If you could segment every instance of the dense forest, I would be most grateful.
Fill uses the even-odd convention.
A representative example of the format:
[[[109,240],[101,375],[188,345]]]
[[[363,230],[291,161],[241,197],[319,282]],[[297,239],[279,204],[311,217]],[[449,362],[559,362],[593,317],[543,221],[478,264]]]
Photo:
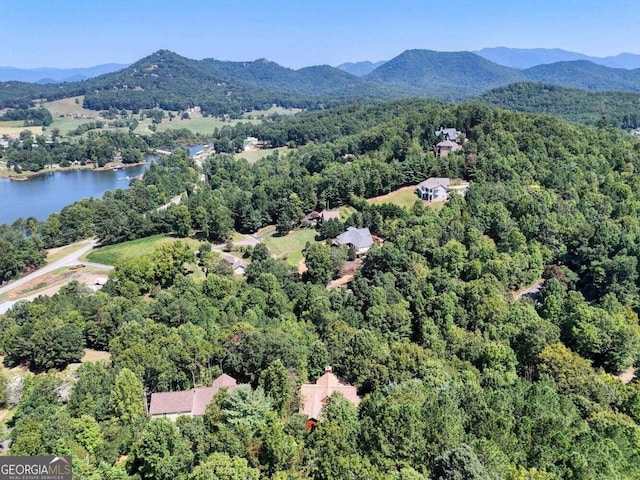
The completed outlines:
[[[613,376],[637,363],[640,353],[638,314],[640,210],[640,142],[620,130],[575,125],[547,116],[516,113],[474,104],[450,106],[412,100],[375,107],[347,107],[262,125],[265,133],[278,130],[283,143],[296,143],[290,154],[270,156],[253,164],[220,153],[205,163],[206,182],[187,188],[198,176],[183,151],[152,170],[128,192],[116,193],[125,205],[140,198],[136,190],[160,189],[176,178],[161,172],[182,172],[187,203],[167,209],[167,229],[199,232],[212,241],[275,222],[285,236],[309,210],[349,205],[353,212],[343,224],[367,228],[386,241],[372,249],[348,288],[326,289],[337,258],[326,244],[316,243],[305,248],[308,270],[303,276],[272,256],[262,243],[252,249],[245,277],[235,276],[212,260],[205,243],[197,256],[183,243],[163,245],[153,254],[119,264],[101,293],[94,294],[73,283],[53,297],[18,304],[0,318],[1,348],[7,365],[25,364],[38,374],[19,385],[0,381],[0,401],[17,406],[11,422],[12,455],[71,454],[77,478],[146,479],[497,479],[520,480],[636,478],[640,475],[640,385]],[[217,394],[204,416],[149,420],[144,412],[149,394],[206,385],[223,371],[249,386]],[[472,185],[466,197],[454,196],[439,210],[418,202],[408,210],[390,204],[370,205],[362,199],[420,182],[430,176],[466,178]],[[328,397],[318,428],[307,431],[299,411],[299,385],[316,379],[328,364],[364,398],[358,409],[338,394]],[[441,158],[434,156],[435,131],[442,125],[459,129],[466,140],[462,150]],[[82,364],[71,382],[54,371],[78,360],[85,346],[111,352],[111,362]],[[515,299],[513,292],[540,279],[546,280],[537,299]],[[130,223],[113,221],[108,231],[112,238],[124,238]],[[198,280],[183,267],[197,261],[207,271],[206,278]],[[148,220],[152,202],[136,210],[137,222]]]
[[[481,95],[478,100],[489,105],[524,112],[548,113],[572,121],[594,125],[598,124],[602,126],[609,124],[625,129],[634,129],[640,127],[640,94],[627,92],[590,92],[574,89],[564,88],[549,84],[531,83],[518,83],[495,89]]]

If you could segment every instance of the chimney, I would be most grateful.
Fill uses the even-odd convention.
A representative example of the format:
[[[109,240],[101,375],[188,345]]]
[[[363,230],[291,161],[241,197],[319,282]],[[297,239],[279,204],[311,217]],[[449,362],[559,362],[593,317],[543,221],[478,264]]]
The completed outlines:
[[[326,366],[325,367],[325,373],[332,373],[332,367],[328,365]]]

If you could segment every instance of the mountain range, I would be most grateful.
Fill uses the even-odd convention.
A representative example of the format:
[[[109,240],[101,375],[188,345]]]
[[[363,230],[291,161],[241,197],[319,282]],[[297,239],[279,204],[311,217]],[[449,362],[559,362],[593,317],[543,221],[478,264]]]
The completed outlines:
[[[56,68],[47,68],[25,69],[10,67],[0,67],[0,82],[9,81],[16,81],[45,84],[50,83],[79,81],[116,71],[126,67],[126,64],[109,63],[85,68],[70,68],[66,69]]]
[[[427,50],[408,50],[361,76],[328,65],[307,67],[295,70],[284,67],[265,59],[246,62],[221,61],[214,59],[192,60],[166,50],[160,50],[122,69],[86,80],[48,85],[12,81],[0,84],[0,107],[28,106],[37,98],[55,99],[85,94],[85,107],[97,110],[114,108],[136,110],[159,107],[168,110],[182,110],[198,104],[207,115],[236,114],[277,104],[285,107],[322,108],[349,102],[366,102],[389,98],[432,97],[452,101],[464,100],[496,88],[519,82],[533,82],[592,91],[612,90],[640,92],[640,69],[611,68],[585,60],[564,61],[522,69],[500,65],[472,52],[439,52]]]
[[[524,69],[540,65],[566,61],[585,60],[600,65],[613,68],[633,69],[640,68],[640,54],[622,53],[616,56],[598,57],[590,56],[575,52],[559,49],[545,49],[541,48],[529,49],[518,49],[503,47],[496,47],[494,48],[485,48],[481,50],[473,52],[495,63],[513,68]]]

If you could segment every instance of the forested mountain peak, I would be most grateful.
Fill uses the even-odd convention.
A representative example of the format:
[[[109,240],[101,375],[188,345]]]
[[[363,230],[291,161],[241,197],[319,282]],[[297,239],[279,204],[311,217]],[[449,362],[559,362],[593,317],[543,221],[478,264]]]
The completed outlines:
[[[364,78],[392,85],[396,85],[420,89],[424,94],[443,97],[451,99],[469,97],[491,88],[524,79],[522,73],[514,69],[498,65],[471,52],[441,52],[429,50],[413,49],[404,52],[380,66]]]

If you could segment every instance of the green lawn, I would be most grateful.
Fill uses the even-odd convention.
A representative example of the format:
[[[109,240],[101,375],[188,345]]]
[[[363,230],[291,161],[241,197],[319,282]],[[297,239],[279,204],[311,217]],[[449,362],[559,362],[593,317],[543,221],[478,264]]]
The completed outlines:
[[[314,242],[316,233],[314,229],[307,228],[294,231],[285,236],[275,236],[271,235],[264,238],[264,242],[272,254],[281,259],[285,259],[289,265],[296,266],[303,258],[302,252],[307,242]]]
[[[148,254],[152,254],[156,247],[163,244],[172,243],[178,240],[188,243],[195,251],[201,242],[191,238],[178,238],[165,235],[156,235],[153,236],[98,248],[90,252],[86,255],[86,259],[91,262],[114,265]]]
[[[281,155],[287,151],[288,151],[288,147],[277,147],[279,148],[263,149],[238,153],[234,155],[236,159],[242,158],[247,160],[248,162],[252,164],[276,151],[280,152]]]
[[[368,203],[373,204],[391,203],[407,209],[411,208],[419,198],[415,192],[415,186],[409,186],[407,187],[403,187],[388,194],[372,198],[367,200]]]
[[[90,110],[83,108],[83,104],[84,96],[80,96],[76,97],[71,97],[44,103],[41,106],[49,110],[54,118],[54,120],[61,115],[72,114],[85,115],[89,117],[97,116],[98,112],[96,111]],[[78,103],[75,102],[77,98]]]

